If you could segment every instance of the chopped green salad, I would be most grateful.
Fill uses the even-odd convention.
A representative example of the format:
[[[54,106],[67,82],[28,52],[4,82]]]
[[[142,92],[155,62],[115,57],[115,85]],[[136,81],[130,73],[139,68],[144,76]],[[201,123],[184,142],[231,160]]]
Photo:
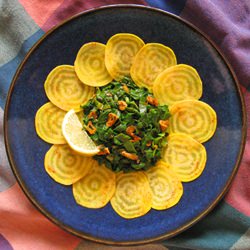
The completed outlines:
[[[125,172],[140,170],[145,170],[155,165],[161,156],[161,149],[166,143],[166,139],[168,123],[168,119],[170,116],[169,110],[167,105],[160,106],[152,94],[145,88],[139,88],[130,78],[126,77],[119,81],[113,81],[109,84],[105,86],[97,88],[96,95],[87,104],[83,106],[84,118],[83,117],[84,128],[88,133],[91,138],[100,148],[99,154],[93,157],[101,164],[105,164],[109,168],[116,172],[123,170]]]

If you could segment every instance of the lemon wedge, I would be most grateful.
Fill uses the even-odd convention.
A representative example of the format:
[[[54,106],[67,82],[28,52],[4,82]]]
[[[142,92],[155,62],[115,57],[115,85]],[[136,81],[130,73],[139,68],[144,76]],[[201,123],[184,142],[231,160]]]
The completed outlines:
[[[82,155],[88,156],[92,156],[98,153],[99,149],[88,135],[86,131],[84,130],[83,129],[82,125],[77,115],[74,110],[74,109],[69,110],[64,117],[62,125],[62,132],[67,142],[72,149],[78,153]]]

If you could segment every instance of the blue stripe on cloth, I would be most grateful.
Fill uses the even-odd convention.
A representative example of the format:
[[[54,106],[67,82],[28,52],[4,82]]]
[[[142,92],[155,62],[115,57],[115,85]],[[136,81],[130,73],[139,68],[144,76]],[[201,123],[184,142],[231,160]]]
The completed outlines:
[[[11,246],[7,240],[0,234],[0,249],[3,250],[13,250],[12,246]]]
[[[12,186],[16,183],[16,180],[14,176],[8,161],[7,157],[4,143],[3,126],[3,120],[4,112],[2,108],[0,106],[0,193],[6,190]],[[0,227],[1,229],[1,224]],[[0,249],[1,250],[1,246]]]
[[[179,15],[184,8],[187,0],[153,0],[145,0],[150,6],[165,10],[174,14]]]
[[[19,65],[22,61],[29,50],[33,45],[44,33],[45,32],[40,29],[27,39],[23,44],[20,50],[19,51],[17,56],[7,63],[0,67],[0,105],[3,109],[4,108],[6,99],[8,92],[9,87],[11,83],[13,77]]]
[[[231,248],[240,238],[248,229],[250,222],[250,218],[242,214],[233,208],[225,202],[221,202],[211,213],[202,220],[186,231],[179,235],[169,240],[164,241],[163,244],[170,249],[173,249],[170,247],[181,247],[185,249],[200,249],[227,250]]]

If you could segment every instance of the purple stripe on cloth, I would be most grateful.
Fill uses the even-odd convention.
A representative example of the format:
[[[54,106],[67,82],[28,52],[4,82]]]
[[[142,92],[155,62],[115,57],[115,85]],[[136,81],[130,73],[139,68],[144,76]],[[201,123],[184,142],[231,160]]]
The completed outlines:
[[[248,0],[237,1],[229,0],[188,0],[184,9],[180,16],[192,23],[209,36],[219,47],[233,67],[241,84],[245,86],[250,85],[250,45],[249,47],[250,39],[250,1]]]
[[[13,250],[12,246],[11,246],[7,240],[0,234],[0,249],[3,250]]]

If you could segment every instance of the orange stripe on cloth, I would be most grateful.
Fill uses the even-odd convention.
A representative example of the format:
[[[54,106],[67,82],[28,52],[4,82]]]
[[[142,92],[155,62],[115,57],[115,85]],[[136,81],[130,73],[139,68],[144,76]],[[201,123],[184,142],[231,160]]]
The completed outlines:
[[[27,12],[40,27],[42,26],[53,13],[63,2],[63,0],[52,0],[54,1],[48,0],[19,0],[19,1]]]
[[[36,250],[52,249],[55,250],[72,250],[80,243],[80,239],[72,235],[67,233],[55,225],[51,222],[35,209],[23,193],[17,183],[13,187],[1,193],[0,194],[0,232],[10,243],[14,249],[23,250],[31,249]]]

